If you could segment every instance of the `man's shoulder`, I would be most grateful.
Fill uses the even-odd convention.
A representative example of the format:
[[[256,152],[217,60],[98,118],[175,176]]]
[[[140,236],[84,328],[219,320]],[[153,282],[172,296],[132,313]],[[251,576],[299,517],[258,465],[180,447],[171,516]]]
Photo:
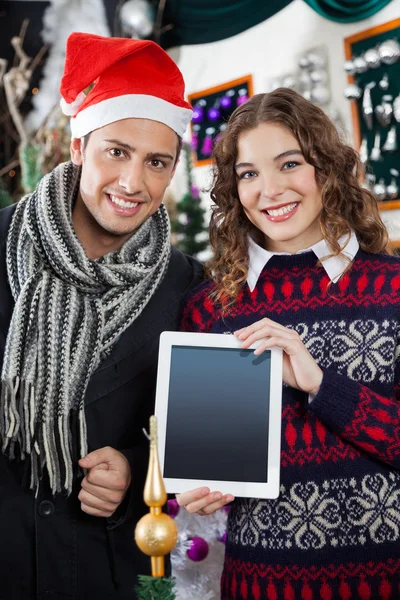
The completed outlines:
[[[6,207],[7,208],[0,209],[0,244],[2,244],[7,237],[8,232],[14,212],[15,212],[16,204],[11,205]]]
[[[167,274],[168,283],[176,288],[180,292],[186,293],[203,281],[204,277],[204,272],[203,265],[196,259],[184,254],[174,246],[172,246],[170,263]]]

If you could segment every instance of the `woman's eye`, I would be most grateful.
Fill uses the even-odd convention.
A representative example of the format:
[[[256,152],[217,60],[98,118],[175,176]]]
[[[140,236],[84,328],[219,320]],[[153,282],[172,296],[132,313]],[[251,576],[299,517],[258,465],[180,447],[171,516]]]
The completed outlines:
[[[295,161],[289,161],[285,163],[284,162],[283,169],[292,169],[300,164],[301,163],[299,163]]]
[[[250,172],[245,172],[239,175],[239,179],[248,179],[252,178],[257,175],[256,174],[255,172],[249,171]]]

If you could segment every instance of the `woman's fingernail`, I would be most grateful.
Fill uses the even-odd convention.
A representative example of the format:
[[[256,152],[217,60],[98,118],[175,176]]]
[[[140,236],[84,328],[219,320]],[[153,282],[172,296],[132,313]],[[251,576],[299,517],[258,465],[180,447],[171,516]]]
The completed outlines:
[[[220,500],[222,498],[222,494],[220,493],[216,493],[214,497],[215,500]]]

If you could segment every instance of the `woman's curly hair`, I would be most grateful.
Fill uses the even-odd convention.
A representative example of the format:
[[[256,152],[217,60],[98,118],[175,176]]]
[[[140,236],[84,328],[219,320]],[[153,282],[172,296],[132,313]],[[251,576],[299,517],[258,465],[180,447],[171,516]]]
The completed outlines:
[[[351,230],[355,232],[361,248],[372,253],[390,253],[388,245],[388,234],[380,216],[377,202],[374,196],[360,184],[363,174],[363,169],[357,152],[342,141],[334,125],[323,111],[291,89],[279,88],[272,92],[256,95],[235,110],[231,116],[227,128],[215,146],[213,154],[214,162],[213,182],[211,190],[211,197],[214,203],[210,225],[210,240],[214,256],[206,265],[207,274],[215,281],[216,288],[213,294],[226,308],[235,301],[248,274],[248,238],[250,234],[257,243],[264,244],[264,236],[248,219],[239,200],[235,167],[238,153],[238,140],[241,134],[255,128],[262,123],[273,123],[283,126],[297,139],[306,162],[314,166],[317,183],[321,189],[322,209],[320,216],[321,233],[331,248],[333,256],[339,255],[342,249],[337,241],[344,235],[350,236]]]

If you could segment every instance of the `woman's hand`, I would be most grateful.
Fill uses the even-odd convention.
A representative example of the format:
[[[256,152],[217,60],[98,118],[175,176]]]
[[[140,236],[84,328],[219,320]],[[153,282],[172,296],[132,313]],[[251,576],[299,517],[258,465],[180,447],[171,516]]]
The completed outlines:
[[[242,348],[247,348],[257,341],[262,341],[253,354],[259,355],[267,349],[274,347],[282,348],[283,352],[283,381],[289,386],[303,391],[315,396],[318,392],[323,378],[323,372],[311,355],[301,340],[297,332],[287,328],[267,318],[265,318],[247,327],[238,330],[234,334],[238,339],[242,341]]]
[[[190,513],[195,513],[201,515],[210,515],[230,502],[231,502],[235,499],[231,494],[223,495],[219,492],[210,492],[210,489],[206,487],[202,487],[179,494],[176,497],[179,506],[183,507]]]

